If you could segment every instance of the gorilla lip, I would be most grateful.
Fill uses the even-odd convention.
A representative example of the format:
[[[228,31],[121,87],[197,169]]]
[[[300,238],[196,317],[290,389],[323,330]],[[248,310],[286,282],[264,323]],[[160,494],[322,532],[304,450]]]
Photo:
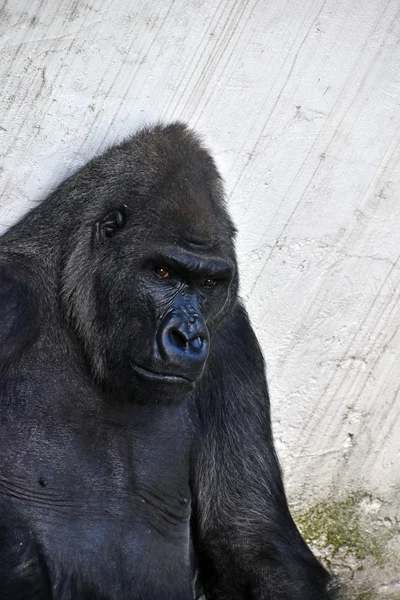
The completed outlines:
[[[151,371],[133,363],[132,365],[134,370],[140,375],[152,380],[157,381],[167,382],[174,383],[183,383],[181,382],[187,383],[193,386],[195,382],[183,376],[177,375],[158,373]]]

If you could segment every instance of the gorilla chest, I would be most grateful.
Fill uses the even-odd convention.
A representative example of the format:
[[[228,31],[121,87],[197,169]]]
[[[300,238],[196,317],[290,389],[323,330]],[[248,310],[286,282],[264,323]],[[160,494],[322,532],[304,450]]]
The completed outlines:
[[[191,506],[189,484],[189,442],[186,437],[185,416],[178,411],[172,411],[172,423],[157,412],[146,411],[146,420],[140,411],[132,426],[127,426],[128,416],[121,421],[110,418],[87,429],[79,423],[60,430],[39,427],[13,437],[14,455],[3,465],[5,477],[8,481],[7,503],[22,516],[44,554],[55,596],[68,599],[76,596],[75,588],[88,590],[88,598],[123,598],[164,599],[163,589],[174,593],[167,598],[191,599],[191,561],[190,522]],[[0,490],[0,503],[5,492]]]
[[[114,508],[105,509],[104,505],[88,504],[86,510],[81,511],[78,520],[70,517],[61,520],[47,514],[40,527],[40,541],[46,549],[48,567],[56,597],[75,598],[74,586],[90,591],[89,598],[103,597],[107,600],[141,598],[145,600],[162,600],[168,598],[187,600],[192,597],[191,592],[192,569],[191,562],[191,547],[189,525],[189,509],[182,511],[173,506],[173,501],[168,501],[147,489],[145,493],[134,494],[129,500],[110,496],[110,504],[114,503]],[[57,577],[61,570],[65,579],[60,582]]]

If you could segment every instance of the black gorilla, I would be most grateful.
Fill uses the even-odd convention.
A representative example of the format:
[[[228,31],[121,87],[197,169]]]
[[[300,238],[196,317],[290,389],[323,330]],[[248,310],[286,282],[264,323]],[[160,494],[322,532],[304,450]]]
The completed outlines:
[[[268,394],[262,355],[246,314],[237,297],[238,279],[233,239],[235,230],[225,208],[220,177],[208,152],[183,124],[146,128],[126,142],[90,162],[0,239],[0,599],[5,600],[190,600],[198,592],[213,600],[320,600],[330,597],[330,578],[303,541],[289,513],[271,434]]]

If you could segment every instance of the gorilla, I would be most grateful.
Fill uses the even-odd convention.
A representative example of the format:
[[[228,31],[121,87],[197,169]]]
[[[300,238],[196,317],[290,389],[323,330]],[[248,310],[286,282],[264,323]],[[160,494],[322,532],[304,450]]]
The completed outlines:
[[[238,272],[234,247],[235,229],[226,209],[221,178],[213,160],[196,135],[181,123],[148,127],[89,162],[0,238],[0,600],[188,600],[203,595],[210,600],[319,600],[333,598],[332,579],[307,546],[290,516],[271,431],[268,393],[262,354],[246,313],[238,297]]]

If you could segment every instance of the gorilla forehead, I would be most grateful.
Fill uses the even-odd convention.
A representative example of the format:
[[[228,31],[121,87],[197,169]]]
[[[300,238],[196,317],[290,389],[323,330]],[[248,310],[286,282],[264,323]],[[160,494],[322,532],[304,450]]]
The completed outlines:
[[[89,253],[94,225],[111,211],[121,209],[126,210],[128,219],[121,238],[128,250],[129,241],[134,246],[144,241],[150,247],[152,240],[162,243],[187,245],[208,251],[215,255],[234,257],[235,228],[226,210],[222,182],[212,157],[202,144],[198,136],[184,125],[178,122],[168,125],[156,125],[152,127],[145,127],[121,144],[113,147],[100,156],[94,158],[68,179],[40,204],[23,218],[16,228],[12,228],[5,234],[9,247],[30,249],[35,254],[47,249],[44,258],[49,269],[50,263],[57,269],[59,252],[65,257],[76,254]]]
[[[134,226],[138,228],[153,229],[159,234],[166,230],[172,236],[200,245],[209,245],[219,240],[227,240],[227,235],[233,238],[235,230],[225,208],[221,179],[212,158],[196,135],[180,122],[165,126],[159,125],[144,128],[125,142],[92,161],[75,176],[75,189],[81,188],[82,197],[90,197],[90,201],[85,203],[85,209],[93,216],[118,204],[125,204],[128,208]],[[143,212],[151,217],[143,223]]]

